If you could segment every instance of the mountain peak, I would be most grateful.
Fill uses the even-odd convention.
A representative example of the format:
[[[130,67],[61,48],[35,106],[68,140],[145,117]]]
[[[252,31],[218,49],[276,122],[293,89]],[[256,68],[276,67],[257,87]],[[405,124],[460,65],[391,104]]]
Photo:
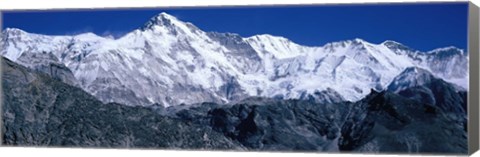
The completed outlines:
[[[463,50],[458,48],[454,46],[447,46],[449,47],[439,48],[426,52],[429,54],[433,54],[446,53],[450,54],[461,53],[465,52]]]
[[[175,17],[165,12],[162,12],[158,14],[157,17],[171,18],[175,18]]]
[[[404,46],[404,45],[396,41],[390,40],[386,40],[380,44],[383,45],[384,45],[388,47],[393,46]]]
[[[79,39],[90,41],[97,40],[111,39],[112,38],[102,37],[97,35],[97,34],[91,32],[87,32],[85,33],[84,33],[73,36],[74,38]]]
[[[351,45],[361,45],[368,44],[370,43],[360,38],[353,38],[355,39],[350,39],[336,42],[332,42],[332,44],[341,44],[346,45],[344,44]]]
[[[421,86],[430,82],[435,78],[432,73],[427,70],[417,67],[408,67],[402,72],[397,76],[396,76],[387,88],[390,91],[398,92],[407,88],[419,86]]]
[[[160,13],[153,17],[151,18],[154,19],[156,21],[162,22],[177,21],[179,20],[175,17],[171,15],[164,12],[163,12],[161,13]]]
[[[2,34],[18,34],[16,35],[20,34],[24,34],[28,33],[20,29],[16,28],[7,28],[3,30]]]
[[[334,49],[341,47],[345,48],[346,47],[351,47],[351,46],[363,49],[367,46],[366,45],[372,44],[360,38],[353,38],[355,39],[351,39],[336,41],[327,43],[324,45],[320,47],[322,47],[330,51],[334,51]]]
[[[352,40],[355,42],[362,43],[366,41],[360,38],[356,38]]]
[[[151,28],[154,26],[164,26],[169,27],[175,25],[175,23],[182,22],[175,17],[164,12],[161,13],[157,15],[152,17],[142,28],[143,29]]]
[[[403,45],[403,44],[396,41],[391,40],[387,40],[383,42],[379,45],[382,45],[390,49],[391,50],[396,51],[400,50],[401,51],[409,51],[414,52],[416,51],[411,48],[407,46]]]
[[[174,16],[171,15],[164,12],[162,12],[153,17],[147,22],[146,22],[144,26],[139,29],[142,31],[155,29],[155,27],[161,27],[165,28],[175,34],[176,34],[180,32],[186,33],[184,32],[197,32],[195,33],[202,32],[202,31],[191,23],[189,22],[185,22],[180,20]]]
[[[371,43],[360,38],[356,38],[354,39],[353,39],[345,41],[345,43],[354,47],[358,47],[364,49],[366,46],[371,44]]]

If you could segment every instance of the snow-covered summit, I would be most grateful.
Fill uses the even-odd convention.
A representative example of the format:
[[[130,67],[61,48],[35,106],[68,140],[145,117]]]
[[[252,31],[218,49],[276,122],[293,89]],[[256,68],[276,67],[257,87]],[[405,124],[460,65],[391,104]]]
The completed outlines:
[[[430,72],[424,69],[416,67],[408,67],[401,73],[397,76],[395,78],[390,84],[387,88],[389,90],[394,92],[398,92],[411,87],[421,86],[427,83],[431,82],[431,80],[435,78]]]
[[[438,55],[442,53],[442,55],[457,55],[455,54],[465,55],[466,51],[465,51],[454,46],[449,46],[447,47],[434,49],[425,53],[429,54],[433,54]]]
[[[153,17],[146,23],[145,22],[144,28],[150,28],[156,25],[159,26],[171,26],[175,24],[175,23],[179,23],[179,20],[175,17],[168,14],[164,12],[161,13]]]
[[[6,28],[2,31],[2,35],[12,35],[25,34],[26,32],[20,29],[16,28]]]
[[[164,12],[161,13],[153,17],[143,25],[140,29],[140,30],[145,31],[163,31],[163,32],[167,31],[172,34],[175,35],[185,33],[200,31],[198,28],[191,23],[187,22],[181,21],[175,17]]]
[[[395,52],[398,53],[410,53],[415,52],[415,50],[398,42],[391,40],[387,40],[383,42],[379,45],[383,45]]]

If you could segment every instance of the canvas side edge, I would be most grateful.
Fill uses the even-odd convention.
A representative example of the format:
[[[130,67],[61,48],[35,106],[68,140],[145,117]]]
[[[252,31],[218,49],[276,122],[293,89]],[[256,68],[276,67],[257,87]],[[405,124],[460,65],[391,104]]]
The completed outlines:
[[[480,88],[479,83],[480,64],[479,63],[480,60],[479,55],[479,9],[476,5],[469,1],[468,24],[468,43],[469,65],[469,81],[468,104],[468,152],[470,155],[476,152],[479,148],[479,98],[480,94],[479,89]]]
[[[3,111],[2,111],[4,103],[3,95],[3,87],[2,82],[4,81],[0,81],[0,146],[3,146],[4,141],[3,140],[5,129],[3,123]],[[3,11],[0,10],[0,31],[4,30],[3,29]],[[0,80],[2,79],[3,75],[3,68],[1,64],[0,65]],[[0,62],[2,59],[3,58],[0,58]],[[0,34],[1,36],[1,32]]]

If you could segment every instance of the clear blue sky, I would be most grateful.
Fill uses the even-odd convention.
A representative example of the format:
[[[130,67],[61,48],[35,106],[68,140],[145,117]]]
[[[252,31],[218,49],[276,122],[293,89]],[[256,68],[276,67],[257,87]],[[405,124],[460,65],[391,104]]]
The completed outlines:
[[[269,34],[283,36],[303,45],[323,45],[328,42],[360,38],[373,43],[380,43],[386,40],[394,40],[416,49],[425,51],[440,47],[453,46],[465,49],[467,45],[467,21],[468,3],[460,2],[456,3],[419,4],[345,5],[287,6],[242,7],[214,8],[161,8],[139,9],[93,10],[31,11],[3,12],[3,28],[10,27],[23,29],[28,32],[53,35],[69,35],[87,32],[93,32],[99,35],[112,35],[118,37],[141,26],[153,16],[161,12],[165,12],[177,17],[181,20],[191,22],[204,31],[231,32],[246,37],[258,34]]]

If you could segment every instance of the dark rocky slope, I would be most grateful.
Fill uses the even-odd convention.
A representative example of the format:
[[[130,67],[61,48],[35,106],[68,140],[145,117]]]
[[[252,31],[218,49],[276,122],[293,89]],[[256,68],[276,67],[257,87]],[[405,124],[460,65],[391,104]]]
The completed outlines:
[[[210,125],[213,129],[238,142],[251,150],[315,151],[323,151],[334,152],[343,151],[366,152],[425,153],[446,153],[459,154],[467,152],[466,120],[462,118],[455,112],[447,112],[438,107],[419,101],[406,98],[391,92],[377,92],[372,90],[370,94],[362,100],[354,103],[347,102],[334,104],[317,104],[310,101],[290,100],[286,101],[262,98],[251,98],[237,104],[229,106],[209,103],[203,103],[191,108],[181,109],[167,108],[167,112],[170,116],[204,125]]]
[[[341,130],[342,134],[339,144],[340,150],[350,150],[364,152],[421,153],[467,153],[467,135],[465,126],[466,120],[454,112],[447,112],[436,106],[419,101],[403,97],[393,93],[385,92],[376,92],[372,91],[370,95],[355,104]]]
[[[131,107],[119,104],[104,104],[80,89],[50,78],[46,75],[34,72],[7,60],[2,59],[3,75],[2,79],[4,103],[2,107],[3,120],[2,133],[4,145],[34,146],[113,147],[207,149],[215,149],[297,151],[328,151],[332,152],[345,151],[363,152],[430,153],[467,153],[466,119],[462,118],[464,113],[457,112],[410,97],[406,97],[390,92],[377,92],[372,90],[368,96],[357,102],[321,103],[305,100],[281,100],[262,98],[251,98],[232,104],[203,103],[192,106],[177,106],[168,108],[156,107],[151,108]],[[435,91],[443,88],[427,88]]]

